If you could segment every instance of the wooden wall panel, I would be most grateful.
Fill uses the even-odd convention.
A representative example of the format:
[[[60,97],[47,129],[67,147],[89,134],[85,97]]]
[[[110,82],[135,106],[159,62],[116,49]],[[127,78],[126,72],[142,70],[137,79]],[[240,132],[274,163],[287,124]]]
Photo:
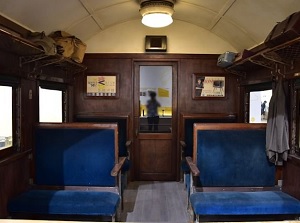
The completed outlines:
[[[86,76],[83,74],[76,76],[74,88],[75,96],[75,113],[79,114],[82,113],[91,113],[95,112],[102,113],[119,113],[127,114],[131,112],[132,108],[133,97],[132,94],[133,90],[132,81],[132,63],[130,59],[111,58],[113,59],[100,57],[100,58],[85,59],[84,63],[88,68],[85,74],[97,74],[101,75],[110,74],[119,74],[119,98],[115,99],[106,99],[94,97],[93,99],[89,98],[85,98],[86,86],[86,79],[85,81]]]
[[[300,171],[300,158],[298,157],[291,156],[285,164],[284,168],[283,169],[283,185],[282,189],[284,193],[285,192],[291,195],[300,200],[300,179],[299,175]]]
[[[0,75],[17,75],[19,74],[19,70],[18,68],[19,62],[18,57],[17,57],[10,53],[3,51],[0,50]]]
[[[7,203],[8,199],[21,192],[27,189],[29,184],[29,162],[28,155],[25,153],[21,154],[18,154],[16,159],[13,157],[10,158],[10,160],[2,161],[0,163],[0,177],[1,181],[0,186],[0,218],[6,218],[8,214],[7,211]]]
[[[180,64],[180,68],[178,80],[178,108],[180,113],[218,113],[222,112],[227,113],[237,113],[237,102],[238,104],[237,95],[238,91],[237,80],[237,76],[230,74],[226,74],[223,70],[216,66],[217,58],[212,58],[208,59],[182,59]],[[198,73],[210,75],[226,75],[226,99],[210,99],[192,100],[192,77],[193,73]]]
[[[132,103],[134,83],[133,82],[132,71],[133,61],[178,61],[178,112],[199,113],[219,113],[220,111],[228,113],[236,113],[238,108],[237,103],[237,97],[238,89],[237,82],[238,76],[231,74],[226,74],[223,69],[219,68],[216,64],[218,55],[184,55],[138,54],[87,54],[84,59],[84,63],[88,68],[85,74],[94,74],[117,73],[120,75],[120,99],[89,99],[85,98],[85,75],[78,75],[75,80],[75,113],[103,112],[114,113],[131,113],[133,105]],[[221,74],[226,75],[226,100],[220,99],[192,100],[192,73],[215,74]]]
[[[272,81],[272,75],[270,70],[266,68],[262,68],[264,69],[257,70],[247,73],[246,78],[242,78],[241,81],[241,85],[248,85],[264,83]]]
[[[21,147],[22,151],[33,149],[33,140],[34,126],[37,120],[37,105],[38,107],[37,98],[37,94],[36,81],[32,80],[22,79],[21,82],[21,134],[22,132],[21,141]]]

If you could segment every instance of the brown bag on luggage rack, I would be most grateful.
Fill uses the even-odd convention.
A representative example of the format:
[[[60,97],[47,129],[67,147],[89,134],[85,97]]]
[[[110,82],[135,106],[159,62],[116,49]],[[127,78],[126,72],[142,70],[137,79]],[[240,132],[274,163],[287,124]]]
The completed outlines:
[[[83,59],[86,49],[86,44],[81,41],[81,40],[70,34],[66,32],[62,31],[56,31],[49,35],[51,37],[56,41],[56,44],[62,48],[62,55],[67,58],[71,58],[73,60],[78,63],[82,63]]]
[[[62,51],[58,50],[60,54],[67,58],[71,58],[71,54],[72,55],[74,51],[74,47],[73,40],[74,36],[70,35],[70,34],[63,31],[55,31],[48,36],[52,37],[55,40],[57,45],[61,47],[63,49]]]
[[[38,45],[41,49],[43,49],[46,55],[55,55],[57,52],[56,47],[56,43],[54,39],[45,35],[45,34],[44,30],[43,32],[31,32],[27,37],[27,39]]]
[[[86,47],[87,47],[85,43],[83,43],[80,39],[76,38],[74,40],[74,51],[72,55],[71,56],[71,60],[72,58],[75,62],[79,63],[82,63],[86,49]]]
[[[300,37],[300,11],[294,13],[289,16],[284,20],[276,25],[274,27],[267,37],[265,41],[264,41],[267,46],[269,47],[273,47],[294,39]]]

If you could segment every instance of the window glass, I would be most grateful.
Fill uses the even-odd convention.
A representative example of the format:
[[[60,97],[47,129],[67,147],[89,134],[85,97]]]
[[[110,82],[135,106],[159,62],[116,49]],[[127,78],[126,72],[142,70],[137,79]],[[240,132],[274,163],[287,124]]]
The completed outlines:
[[[140,69],[140,132],[165,132],[171,132],[172,114],[172,66],[141,66]]]
[[[62,103],[63,97],[63,93],[61,90],[57,90],[47,89],[39,87],[39,122],[62,122],[63,118],[63,101]]]
[[[262,91],[254,91],[250,92],[250,102],[249,121],[251,123],[266,123],[267,121],[269,108],[269,104],[272,94],[272,90],[266,90]]]
[[[4,149],[5,148],[11,147],[13,142],[13,88],[10,86],[4,86],[0,85],[0,100],[1,104],[0,115],[0,150]]]

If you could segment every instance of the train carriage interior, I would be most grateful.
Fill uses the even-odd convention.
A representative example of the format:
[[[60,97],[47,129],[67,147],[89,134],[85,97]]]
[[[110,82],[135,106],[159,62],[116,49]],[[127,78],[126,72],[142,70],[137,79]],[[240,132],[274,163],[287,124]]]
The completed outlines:
[[[1,0],[0,8],[0,223],[89,222],[174,222],[178,223],[211,222],[300,222],[300,0],[294,0],[58,0]]]

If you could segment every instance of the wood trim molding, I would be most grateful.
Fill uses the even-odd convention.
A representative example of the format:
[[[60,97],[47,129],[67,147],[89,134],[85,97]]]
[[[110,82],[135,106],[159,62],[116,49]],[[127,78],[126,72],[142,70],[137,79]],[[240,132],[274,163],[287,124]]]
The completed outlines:
[[[21,37],[26,38],[31,31],[29,31],[29,30],[14,22],[8,19],[3,16],[0,15],[0,24],[4,27],[17,33],[21,35]]]
[[[7,164],[18,160],[23,158],[28,155],[33,151],[31,150],[26,150],[26,151],[18,153],[17,153],[2,160],[0,160],[0,166],[2,166],[7,165]]]

